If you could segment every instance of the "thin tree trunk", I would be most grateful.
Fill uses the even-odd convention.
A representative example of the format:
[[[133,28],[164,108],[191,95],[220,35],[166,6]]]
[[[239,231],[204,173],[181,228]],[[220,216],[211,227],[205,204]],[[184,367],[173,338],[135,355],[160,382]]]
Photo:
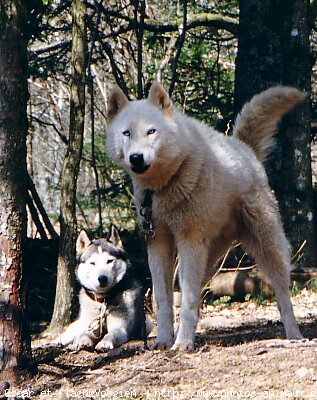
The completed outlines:
[[[83,0],[73,0],[72,11],[73,24],[72,33],[72,79],[70,93],[70,115],[69,138],[67,152],[64,160],[61,181],[61,207],[60,222],[61,232],[58,265],[56,294],[53,314],[49,329],[50,333],[60,333],[67,324],[71,321],[72,313],[74,274],[76,259],[75,246],[77,229],[76,212],[76,200],[77,180],[83,144],[85,106],[85,83],[86,77],[87,53],[86,20],[85,22],[86,7]]]
[[[169,91],[169,96],[172,96],[173,91],[176,83],[178,74],[177,73],[178,64],[181,53],[185,40],[187,24],[187,0],[185,0],[183,6],[183,20],[179,30],[180,32],[176,45],[177,45],[177,49],[174,58],[172,66],[172,74],[170,86]]]
[[[134,17],[136,29],[137,45],[137,98],[142,100],[143,96],[143,43],[144,29],[145,7],[145,0],[134,0]],[[139,15],[140,12],[140,17]]]
[[[240,20],[238,53],[236,65],[236,111],[239,111],[243,104],[255,94],[271,86],[283,84],[297,87],[310,94],[311,79],[309,35],[308,22],[309,0],[278,0],[274,2],[258,0],[240,0]],[[305,267],[315,267],[317,263],[317,252],[315,223],[316,219],[313,201],[310,144],[311,137],[310,130],[310,102],[308,96],[304,103],[298,106],[283,120],[276,138],[276,146],[266,164],[271,184],[277,196],[287,235],[291,243],[294,253],[306,239],[303,255],[298,264]]]
[[[16,0],[1,0],[0,5],[0,278],[0,362],[1,378],[11,381],[17,379],[22,371],[29,367],[31,359],[31,347],[25,319],[25,291],[23,275],[23,259],[22,254],[27,234],[26,205],[26,161],[27,105],[28,92],[27,85],[27,54],[26,50],[27,42],[23,34],[26,27],[26,12],[23,2]]]
[[[95,113],[94,106],[95,108],[94,93],[94,77],[92,73],[92,64],[96,38],[95,38],[98,28],[100,20],[100,11],[98,8],[96,9],[97,15],[95,24],[93,27],[91,45],[89,53],[87,71],[88,69],[88,91],[90,95],[90,111],[91,133],[91,163],[94,174],[95,179],[95,183],[97,195],[98,211],[98,219],[99,221],[97,233],[99,237],[103,237],[103,231],[102,208],[101,195],[98,170],[95,152]]]

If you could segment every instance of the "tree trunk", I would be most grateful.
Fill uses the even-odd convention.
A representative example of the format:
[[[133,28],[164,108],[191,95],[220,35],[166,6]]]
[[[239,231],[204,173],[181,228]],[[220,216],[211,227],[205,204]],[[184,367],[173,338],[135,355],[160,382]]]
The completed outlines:
[[[27,54],[26,50],[27,42],[23,34],[26,27],[26,11],[22,1],[14,0],[1,0],[0,5],[0,278],[0,367],[2,379],[15,380],[23,370],[27,368],[31,360],[31,352],[30,341],[26,327],[25,314],[25,294],[23,274],[23,260],[22,253],[27,234],[26,207],[26,149],[27,117],[26,109],[28,96],[27,81]]]
[[[236,64],[236,96],[235,101],[236,111],[240,110],[243,104],[255,94],[271,86],[282,84],[298,87],[309,94],[311,86],[310,51],[308,22],[309,0],[278,0],[273,2],[266,0],[240,0],[240,19],[238,53]],[[294,253],[306,239],[307,241],[302,257],[297,264],[306,267],[317,267],[317,253],[315,224],[316,220],[312,192],[312,181],[310,143],[311,138],[310,127],[310,102],[308,96],[304,103],[298,106],[283,119],[276,137],[276,145],[267,162],[267,168],[271,186],[275,191],[279,204],[287,235],[291,243]]]
[[[83,0],[73,0],[72,11],[73,24],[72,31],[72,78],[70,92],[70,115],[69,138],[67,152],[64,160],[61,178],[61,199],[60,222],[61,233],[57,275],[57,283],[55,301],[53,314],[49,329],[50,333],[60,333],[67,324],[71,321],[72,313],[74,274],[76,259],[75,246],[77,229],[76,212],[76,200],[77,180],[82,151],[83,142],[85,107],[85,87],[87,60],[87,49],[86,24],[85,20],[86,8],[85,4]]]

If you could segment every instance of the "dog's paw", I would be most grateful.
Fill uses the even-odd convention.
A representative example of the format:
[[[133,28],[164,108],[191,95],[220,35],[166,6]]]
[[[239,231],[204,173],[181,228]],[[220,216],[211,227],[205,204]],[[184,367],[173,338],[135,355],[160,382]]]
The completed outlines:
[[[171,350],[174,351],[184,352],[187,351],[194,351],[194,342],[191,340],[186,340],[188,341],[177,342],[177,340],[173,346],[172,346]]]
[[[171,334],[167,334],[167,332],[164,332],[164,334],[160,334],[158,333],[156,340],[153,346],[152,347],[153,350],[160,350],[162,351],[170,349],[173,346],[175,338],[174,340],[174,338],[173,331]]]
[[[65,333],[63,333],[63,334],[59,336],[54,340],[52,342],[53,345],[60,347],[64,347],[68,345],[74,341],[75,339],[74,335],[65,335]]]
[[[100,352],[114,349],[114,344],[111,340],[103,338],[97,345],[96,344],[95,350]]]
[[[162,351],[167,350],[171,347],[169,345],[164,342],[155,342],[153,346],[152,347],[153,350],[157,350]]]
[[[84,335],[77,338],[71,343],[68,345],[68,349],[73,351],[77,351],[82,349],[91,350],[94,348],[94,343],[92,339],[85,335]]]
[[[152,347],[153,350],[158,350],[162,351],[170,349],[173,343],[173,340],[169,341],[161,340],[157,340]]]

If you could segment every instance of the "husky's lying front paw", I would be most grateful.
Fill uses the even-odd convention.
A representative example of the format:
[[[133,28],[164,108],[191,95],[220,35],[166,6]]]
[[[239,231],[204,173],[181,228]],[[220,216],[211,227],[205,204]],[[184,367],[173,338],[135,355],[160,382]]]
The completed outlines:
[[[85,335],[82,335],[74,340],[73,342],[68,345],[68,348],[71,350],[79,350],[83,349],[92,350],[94,347],[94,341],[89,337]]]
[[[114,343],[110,340],[105,337],[96,345],[95,350],[97,351],[101,351],[111,350],[115,348]]]

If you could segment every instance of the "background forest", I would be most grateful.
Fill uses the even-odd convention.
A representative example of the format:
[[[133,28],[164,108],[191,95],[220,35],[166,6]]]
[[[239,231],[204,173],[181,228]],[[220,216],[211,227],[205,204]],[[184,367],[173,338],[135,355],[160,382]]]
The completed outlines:
[[[238,18],[238,1],[206,1],[202,0],[185,2],[171,1],[135,1],[87,2],[88,44],[89,57],[88,74],[88,95],[86,99],[86,118],[83,155],[79,175],[77,198],[77,210],[79,225],[95,232],[101,232],[98,225],[102,222],[104,232],[111,222],[123,228],[133,228],[135,224],[135,212],[131,207],[132,195],[127,176],[108,159],[105,153],[105,135],[107,124],[107,99],[111,88],[116,83],[132,98],[141,98],[146,95],[150,84],[155,79],[161,81],[169,90],[176,105],[191,115],[215,126],[223,132],[229,132],[234,116],[234,99],[235,61],[237,50]],[[30,99],[29,103],[28,168],[48,214],[58,230],[61,173],[68,137],[69,111],[71,28],[70,1],[49,1],[42,4],[36,1],[32,13],[32,35],[29,47],[29,62],[30,74],[29,81]],[[181,27],[185,17],[188,27],[185,38]],[[36,236],[36,228],[31,224],[29,232],[32,237]],[[98,206],[101,210],[101,222],[98,216]],[[313,100],[317,96],[314,90]]]
[[[228,135],[236,114],[248,97],[247,87],[241,96],[238,88],[235,99],[235,72],[239,30],[239,1],[202,1],[135,1],[87,2],[88,52],[86,114],[83,154],[80,167],[76,200],[78,224],[95,233],[103,234],[112,222],[131,231],[136,225],[133,197],[127,175],[105,155],[105,136],[107,125],[107,100],[111,87],[117,83],[131,99],[146,96],[150,83],[155,79],[164,84],[176,105],[189,114],[214,126]],[[60,206],[61,172],[68,141],[69,119],[69,101],[71,70],[71,1],[34,1],[30,3],[29,84],[30,96],[28,114],[30,126],[28,138],[28,169],[46,210],[57,231]],[[317,38],[315,22],[316,2],[311,2],[307,23],[310,34],[310,44],[309,67],[314,78],[316,71]],[[312,125],[311,142],[313,146],[316,135],[317,97],[317,85],[313,78],[311,100]],[[283,78],[267,76],[265,87],[282,82]],[[29,235],[34,237],[40,234],[29,218]],[[316,185],[316,171],[313,169],[313,185]],[[269,169],[276,168],[273,160]],[[273,72],[276,66],[272,63]]]
[[[316,183],[316,175],[312,177],[311,155],[307,146],[315,145],[317,110],[317,85],[313,78],[316,72],[317,44],[315,19],[317,3],[294,1],[294,5],[279,3],[280,11],[271,2],[217,1],[134,1],[85,1],[86,43],[86,67],[83,71],[86,87],[83,151],[79,170],[76,197],[76,212],[78,227],[87,229],[94,235],[104,236],[113,222],[122,230],[134,231],[136,224],[136,215],[133,205],[133,195],[128,176],[107,157],[105,150],[107,123],[107,102],[110,90],[116,83],[131,100],[146,97],[152,80],[158,80],[166,87],[175,104],[185,112],[212,125],[225,134],[230,134],[235,117],[245,102],[259,91],[277,84],[289,84],[311,92],[311,101],[306,102],[305,111],[300,110],[281,130],[274,155],[267,160],[267,167],[271,183],[279,201],[286,231],[297,256],[298,265],[312,268],[316,262],[316,233],[315,218],[316,196],[312,188]],[[60,234],[60,199],[64,196],[61,191],[65,177],[63,166],[71,132],[77,130],[70,118],[70,107],[72,71],[72,1],[34,1],[29,12],[29,85],[30,97],[28,109],[29,131],[27,140],[28,170],[55,230]],[[29,218],[29,237],[43,236],[33,218]],[[66,254],[71,233],[67,232],[62,239],[60,254]],[[72,217],[68,216],[62,222],[65,227]],[[62,304],[55,304],[55,310],[61,308]],[[279,18],[284,12],[284,22]],[[303,31],[298,35],[298,25]],[[67,257],[72,259],[71,250]]]

